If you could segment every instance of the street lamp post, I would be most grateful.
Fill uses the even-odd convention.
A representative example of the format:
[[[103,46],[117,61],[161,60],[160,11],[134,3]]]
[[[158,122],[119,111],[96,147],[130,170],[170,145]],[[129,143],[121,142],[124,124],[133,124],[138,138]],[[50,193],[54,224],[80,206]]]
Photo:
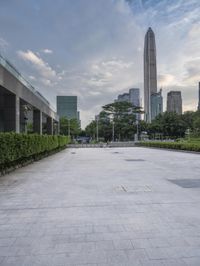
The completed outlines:
[[[97,115],[96,120],[96,140],[98,143],[99,139],[99,125],[98,124],[99,118]]]
[[[68,119],[68,137],[70,137],[70,119]]]
[[[135,139],[133,140],[138,141],[139,137],[139,122],[137,118],[136,119],[135,123],[136,127],[136,130]]]
[[[136,122],[137,132],[137,142],[139,138],[139,122],[137,118]]]
[[[114,143],[114,137],[115,131],[114,124],[114,120],[113,118],[112,129],[112,140]]]

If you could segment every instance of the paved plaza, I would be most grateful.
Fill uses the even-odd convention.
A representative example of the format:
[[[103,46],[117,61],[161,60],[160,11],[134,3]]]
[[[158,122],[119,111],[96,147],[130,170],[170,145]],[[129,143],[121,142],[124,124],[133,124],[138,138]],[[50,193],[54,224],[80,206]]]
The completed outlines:
[[[33,265],[52,266],[78,266],[82,265],[99,266],[116,266],[120,265],[143,266],[189,266],[200,266],[200,155],[196,154],[134,147],[136,148],[96,148],[68,149],[25,167],[0,178],[0,265],[27,266]]]

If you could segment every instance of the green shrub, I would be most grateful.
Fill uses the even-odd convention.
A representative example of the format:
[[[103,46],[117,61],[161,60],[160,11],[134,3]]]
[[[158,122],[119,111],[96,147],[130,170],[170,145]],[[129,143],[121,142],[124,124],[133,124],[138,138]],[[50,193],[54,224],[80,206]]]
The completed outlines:
[[[32,135],[12,133],[0,133],[0,164],[1,166],[5,165],[9,165],[9,163],[25,159],[25,158],[29,158],[37,155],[47,153],[65,146],[68,142],[68,137],[64,136],[58,136],[42,135],[32,134]]]
[[[161,142],[145,141],[147,142],[142,142],[138,143],[139,146],[163,148],[171,149],[182,150],[193,151],[200,152],[200,143],[196,143],[182,142]]]

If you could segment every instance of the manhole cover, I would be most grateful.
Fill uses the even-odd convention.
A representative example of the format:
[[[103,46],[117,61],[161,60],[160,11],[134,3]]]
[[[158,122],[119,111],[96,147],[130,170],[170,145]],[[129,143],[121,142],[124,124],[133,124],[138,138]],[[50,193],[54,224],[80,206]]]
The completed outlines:
[[[71,154],[76,154],[76,152],[71,152]]]
[[[125,159],[125,161],[132,162],[142,162],[146,160],[142,159]]]
[[[119,154],[119,152],[113,152],[113,154]]]
[[[200,188],[200,179],[185,179],[169,180],[169,179],[167,180],[183,188]]]

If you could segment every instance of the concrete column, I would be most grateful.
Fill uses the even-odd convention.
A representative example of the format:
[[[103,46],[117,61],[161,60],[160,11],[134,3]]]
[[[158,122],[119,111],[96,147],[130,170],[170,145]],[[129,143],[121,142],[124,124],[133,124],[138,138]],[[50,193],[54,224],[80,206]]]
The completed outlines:
[[[53,122],[53,118],[49,117],[47,117],[47,134],[49,135],[53,135],[54,131],[53,133],[53,125],[54,127]]]
[[[60,123],[57,121],[55,121],[55,135],[59,135],[60,127]]]
[[[4,97],[4,131],[6,132],[13,131],[17,133],[21,132],[20,131],[20,99],[16,95],[10,94],[5,94]]]
[[[39,110],[33,110],[33,132],[42,135],[42,112]]]

